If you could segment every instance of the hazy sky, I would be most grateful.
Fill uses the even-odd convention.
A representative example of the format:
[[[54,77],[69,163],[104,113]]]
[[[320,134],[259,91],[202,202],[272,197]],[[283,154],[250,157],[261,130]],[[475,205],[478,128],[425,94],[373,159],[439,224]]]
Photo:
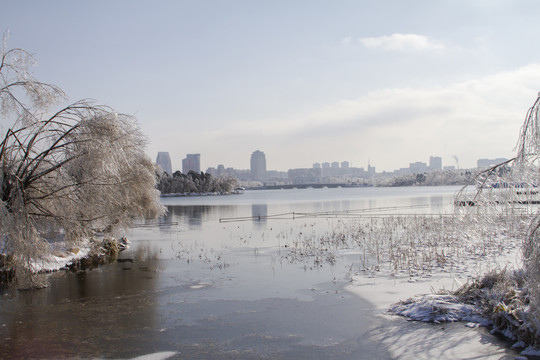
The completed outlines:
[[[160,1],[10,1],[0,0],[0,30],[12,32],[7,47],[21,47],[35,54],[38,63],[33,72],[40,80],[58,85],[75,101],[87,97],[135,116],[149,140],[148,154],[154,161],[158,151],[169,151],[176,170],[187,153],[200,153],[202,170],[219,164],[247,170],[252,151],[265,151],[268,169],[281,170],[311,166],[315,162],[349,161],[352,166],[366,167],[368,161],[380,171],[406,167],[413,161],[429,162],[429,155],[442,156],[444,165],[456,165],[455,155],[461,168],[475,167],[478,158],[511,157],[525,115],[540,90],[540,1],[499,0],[341,1],[247,1],[226,0]]]

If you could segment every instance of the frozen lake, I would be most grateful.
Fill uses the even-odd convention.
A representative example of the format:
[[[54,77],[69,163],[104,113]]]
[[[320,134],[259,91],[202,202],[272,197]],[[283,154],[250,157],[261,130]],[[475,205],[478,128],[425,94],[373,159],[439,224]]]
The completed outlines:
[[[435,214],[451,212],[453,197],[459,187],[414,187],[410,188],[353,188],[270,190],[248,191],[241,195],[163,198],[169,213],[157,223],[148,223],[132,229],[127,235],[132,242],[131,248],[120,255],[122,260],[79,275],[58,273],[51,277],[51,287],[35,291],[5,291],[0,301],[0,358],[101,358],[122,359],[154,354],[152,358],[195,359],[388,359],[397,357],[390,343],[406,342],[414,350],[399,357],[423,358],[456,356],[431,335],[445,331],[444,339],[475,338],[465,351],[471,357],[511,358],[515,354],[483,329],[465,329],[462,324],[438,325],[412,323],[386,314],[372,300],[368,288],[348,291],[351,267],[361,261],[356,249],[340,252],[334,263],[314,262],[312,257],[293,259],[285,255],[301,233],[316,235],[331,231],[336,224],[356,217],[395,214]],[[386,294],[388,303],[404,300],[398,292]]]

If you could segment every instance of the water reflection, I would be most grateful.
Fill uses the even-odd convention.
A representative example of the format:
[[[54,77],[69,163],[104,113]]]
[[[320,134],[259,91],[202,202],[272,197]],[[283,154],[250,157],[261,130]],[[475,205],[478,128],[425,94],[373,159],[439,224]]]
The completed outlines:
[[[444,198],[441,196],[433,196],[431,197],[430,198],[430,205],[433,210],[440,209],[442,209],[444,205]]]
[[[187,226],[188,230],[201,230],[204,223],[211,221],[217,221],[222,216],[228,216],[236,211],[236,206],[228,205],[167,205],[167,213],[160,218],[160,230],[168,232],[171,225]]]
[[[252,208],[252,215],[253,221],[257,228],[258,227],[262,227],[266,226],[268,213],[268,208],[267,204],[253,204],[251,208]]]
[[[317,213],[324,212],[329,212],[327,213],[336,212],[340,212],[352,210],[356,210],[360,209],[364,207],[365,201],[363,200],[358,200],[354,201],[348,200],[341,200],[339,201],[329,201],[319,202],[313,203],[313,209],[312,211]]]
[[[13,301],[3,301],[0,316],[1,329],[0,334],[0,358],[54,358],[107,356],[107,352],[115,352],[116,356],[122,356],[117,351],[123,348],[127,357],[140,353],[140,349],[152,346],[152,339],[142,337],[133,342],[134,329],[151,329],[156,327],[156,304],[153,294],[156,290],[160,275],[158,261],[134,263],[117,263],[108,265],[99,269],[79,274],[56,274],[49,288],[33,291],[20,291],[13,293]]]

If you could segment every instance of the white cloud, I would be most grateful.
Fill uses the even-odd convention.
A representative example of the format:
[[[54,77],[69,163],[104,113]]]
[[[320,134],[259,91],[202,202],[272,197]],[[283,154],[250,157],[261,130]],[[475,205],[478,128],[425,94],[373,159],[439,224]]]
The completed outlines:
[[[424,50],[443,50],[445,45],[433,41],[424,35],[412,34],[407,34],[393,33],[395,34],[376,37],[368,37],[357,39],[361,44],[368,48],[380,48],[384,50],[393,51]],[[350,43],[352,39],[348,38],[344,38],[341,43]]]
[[[356,99],[346,99],[313,112],[279,119],[266,119],[242,124],[240,128],[235,126],[236,136],[254,138],[266,143],[267,152],[277,155],[281,151],[285,153],[281,156],[286,158],[286,152],[295,153],[310,152],[315,158],[333,157],[339,159],[347,159],[358,162],[350,153],[354,152],[364,157],[370,156],[374,162],[387,169],[398,168],[414,161],[427,161],[424,157],[430,154],[442,156],[449,162],[452,155],[457,155],[462,165],[472,167],[478,158],[510,156],[516,142],[521,124],[529,106],[534,102],[540,82],[540,64],[532,64],[512,71],[504,72],[444,86],[382,89],[370,92]],[[271,147],[279,142],[279,146]]]
[[[341,44],[345,45],[349,45],[353,43],[354,41],[354,40],[351,36],[347,36],[349,37],[346,37],[341,40]]]
[[[313,133],[320,128],[322,133],[335,132],[332,128],[349,127],[366,129],[375,128],[379,129],[423,123],[428,124],[453,122],[462,126],[472,126],[476,123],[481,124],[503,124],[522,120],[527,110],[526,106],[532,102],[540,83],[540,64],[532,64],[512,71],[499,73],[443,86],[396,88],[390,88],[371,91],[356,99],[345,99],[308,114],[291,114],[288,118],[249,120],[228,128],[238,134],[264,134],[268,136],[298,135],[307,131]]]
[[[364,167],[368,157],[372,164],[383,170],[390,170],[408,166],[408,162],[427,161],[430,155],[442,156],[445,164],[453,164],[452,155],[458,155],[461,167],[474,167],[478,158],[503,157],[512,156],[522,122],[528,109],[533,103],[540,88],[540,64],[531,64],[517,69],[444,85],[424,87],[390,88],[375,90],[356,98],[345,99],[309,112],[298,113],[279,118],[255,117],[196,135],[191,132],[177,142],[194,147],[201,146],[200,139],[205,139],[205,148],[200,151],[206,154],[215,153],[216,160],[209,161],[214,167],[220,156],[224,148],[228,149],[231,158],[240,158],[250,151],[260,148],[272,159],[275,167],[284,170],[294,167],[310,166],[311,162],[347,160]],[[249,165],[238,165],[243,169]]]

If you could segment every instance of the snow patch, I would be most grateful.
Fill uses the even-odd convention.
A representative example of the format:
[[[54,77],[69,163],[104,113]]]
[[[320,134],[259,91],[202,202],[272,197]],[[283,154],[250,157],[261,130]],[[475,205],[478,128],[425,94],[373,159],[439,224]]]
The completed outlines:
[[[53,255],[34,261],[31,265],[32,271],[36,273],[41,272],[50,272],[59,270],[67,266],[76,260],[81,259],[89,255],[91,250],[90,242],[87,242],[83,245],[76,248],[68,248],[65,243],[55,243],[53,252]]]
[[[481,316],[480,312],[476,306],[469,304],[460,303],[458,297],[451,295],[444,295],[431,294],[427,295],[414,297],[391,307],[389,311],[395,314],[403,316],[415,321],[429,322],[433,322],[437,323],[446,322],[467,321],[469,324],[473,323],[482,326],[487,326],[491,324],[489,320]],[[473,325],[467,325],[470,327]]]
[[[133,358],[132,360],[166,360],[178,354],[175,352],[169,351],[165,351],[167,352],[161,352],[144,355]]]

